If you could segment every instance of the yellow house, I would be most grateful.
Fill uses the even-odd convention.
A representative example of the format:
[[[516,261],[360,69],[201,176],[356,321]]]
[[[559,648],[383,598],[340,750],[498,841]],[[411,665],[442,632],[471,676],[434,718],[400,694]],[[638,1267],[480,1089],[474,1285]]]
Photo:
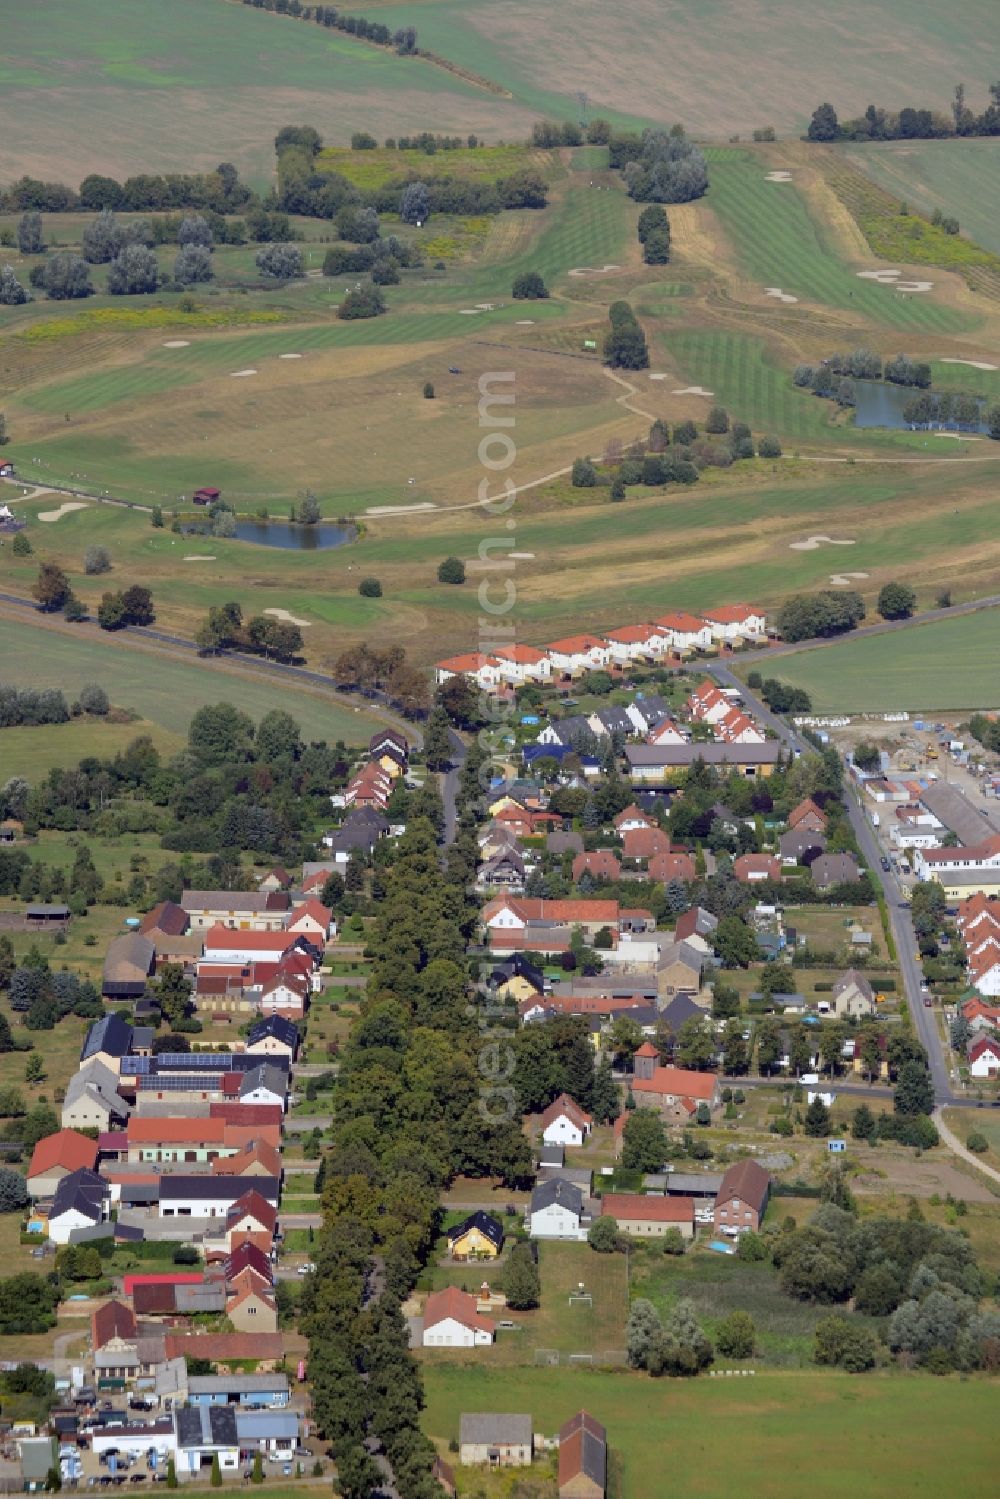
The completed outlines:
[[[478,1209],[461,1223],[448,1230],[449,1252],[454,1259],[492,1259],[497,1257],[502,1249],[504,1236],[502,1226],[499,1221]]]

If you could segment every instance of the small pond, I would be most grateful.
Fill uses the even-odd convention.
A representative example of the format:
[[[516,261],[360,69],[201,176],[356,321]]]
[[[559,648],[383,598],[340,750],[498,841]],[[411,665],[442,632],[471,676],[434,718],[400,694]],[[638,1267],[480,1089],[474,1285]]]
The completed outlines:
[[[237,519],[235,538],[257,545],[302,551],[325,550],[342,546],[355,540],[355,528],[322,521],[310,527],[281,520],[259,521],[251,519]]]
[[[857,380],[853,382],[856,400],[854,422],[857,429],[882,428],[905,430],[910,427],[903,417],[904,409],[910,400],[921,392],[912,388],[874,381]],[[985,433],[987,429],[983,421],[974,427],[963,427],[959,429],[953,422],[942,424],[933,423],[933,428],[943,424],[943,430],[960,431],[971,433]]]

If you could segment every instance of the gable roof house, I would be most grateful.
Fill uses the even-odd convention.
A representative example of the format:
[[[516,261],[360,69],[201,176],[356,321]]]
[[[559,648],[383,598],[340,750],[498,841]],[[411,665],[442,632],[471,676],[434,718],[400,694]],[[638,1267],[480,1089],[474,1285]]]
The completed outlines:
[[[715,1074],[661,1066],[646,1055],[641,1060],[638,1052],[634,1061],[636,1070],[631,1086],[637,1106],[657,1108],[666,1119],[688,1123],[702,1102],[711,1110],[718,1108],[721,1099],[719,1081]]]
[[[671,651],[679,655],[685,655],[696,650],[707,650],[711,647],[713,638],[711,627],[706,620],[684,611],[673,611],[657,618],[654,623],[668,636]]]
[[[475,1296],[454,1287],[449,1287],[429,1295],[424,1307],[422,1341],[423,1347],[476,1347],[492,1344],[495,1339],[495,1323],[478,1312]]]
[[[743,883],[754,883],[780,880],[782,870],[781,863],[775,855],[764,853],[747,853],[738,856],[733,862],[733,872],[736,879]]]
[[[463,1413],[460,1417],[459,1450],[460,1462],[464,1465],[487,1465],[492,1468],[527,1466],[531,1464],[533,1455],[533,1440],[532,1419],[530,1414]]]
[[[546,648],[554,674],[577,676],[588,670],[597,670],[607,667],[611,658],[611,646],[595,635],[579,634],[550,643]]]
[[[538,1184],[532,1191],[528,1216],[530,1236],[534,1238],[581,1240],[586,1237],[587,1229],[584,1220],[584,1193],[579,1185],[560,1177],[555,1177]]]
[[[598,882],[616,882],[621,876],[621,863],[616,853],[610,849],[598,849],[577,854],[572,863],[572,879],[577,884],[585,873]]]
[[[970,1040],[967,1049],[967,1061],[970,1075],[975,1078],[994,1078],[1000,1075],[1000,1041],[989,1035],[981,1035]]]
[[[614,817],[612,826],[620,836],[639,829],[657,830],[656,820],[633,802]]]
[[[64,1176],[57,1185],[48,1216],[48,1238],[56,1244],[77,1243],[108,1235],[107,1225],[110,1215],[111,1185],[101,1176],[91,1169],[81,1168]]]
[[[741,603],[732,605],[725,605],[703,611],[703,615],[711,630],[714,639],[725,643],[766,638],[767,629],[765,612],[757,607]]]
[[[787,821],[790,829],[805,829],[812,832],[825,833],[828,819],[822,810],[812,798],[805,798],[789,813]]]
[[[587,723],[598,740],[607,740],[617,734],[626,739],[635,733],[632,722],[624,708],[613,705],[596,710],[587,717]]]
[[[854,969],[849,969],[834,982],[831,994],[831,1005],[833,1012],[838,1018],[857,1017],[874,1014],[876,1009],[874,994],[870,983],[864,974]]]
[[[548,653],[524,644],[511,644],[513,645],[496,647],[493,654],[499,665],[502,679],[513,685],[527,682],[548,681],[552,671],[552,665]]]
[[[662,1237],[669,1228],[676,1228],[685,1239],[693,1239],[695,1231],[693,1198],[682,1196],[661,1196],[638,1193],[610,1193],[603,1196],[601,1202],[601,1215],[613,1218],[622,1232],[634,1237]]]
[[[675,940],[680,941],[696,936],[710,940],[718,925],[718,918],[712,913],[698,906],[690,908],[677,917],[674,930]]]
[[[657,827],[644,827],[625,830],[623,837],[623,856],[627,860],[641,863],[671,853],[671,847],[669,835]]]
[[[705,678],[688,698],[685,705],[690,717],[701,722],[716,724],[728,714],[732,706],[728,698],[719,688],[716,682],[710,678]]]
[[[660,999],[671,999],[677,994],[693,995],[700,991],[705,960],[705,954],[689,940],[675,941],[661,947],[657,968],[657,992]]]
[[[93,1171],[97,1161],[98,1149],[97,1142],[71,1129],[63,1129],[38,1141],[33,1150],[26,1177],[28,1191],[31,1198],[44,1198],[53,1195],[63,1177],[84,1168]]]
[[[560,1428],[558,1454],[558,1499],[605,1499],[607,1482],[607,1434],[602,1424],[582,1409]]]
[[[495,1258],[502,1250],[504,1239],[503,1227],[499,1220],[481,1210],[476,1210],[460,1223],[448,1230],[449,1252],[454,1259],[485,1258]]]
[[[656,694],[637,694],[636,698],[626,706],[625,711],[632,724],[632,732],[647,736],[657,725],[672,719],[672,709],[667,700]],[[659,638],[669,644],[668,632],[651,627]]]
[[[811,863],[811,874],[814,883],[820,890],[843,884],[857,883],[862,878],[857,861],[853,854],[849,852],[832,853],[824,852]]]
[[[812,849],[822,854],[826,848],[826,838],[824,833],[805,826],[789,829],[780,836],[778,841],[779,855],[784,865],[795,865],[801,863],[805,855]]]
[[[282,1015],[272,1014],[254,1024],[247,1036],[246,1045],[246,1052],[257,1054],[282,1055],[292,1060],[296,1057],[299,1044],[299,1033],[297,1027]]]
[[[291,905],[287,892],[262,890],[253,891],[201,890],[183,890],[180,904],[188,916],[191,930],[207,930],[220,925],[234,930],[263,932],[281,930]]]
[[[543,1112],[540,1119],[543,1140],[547,1144],[557,1144],[565,1146],[581,1146],[593,1128],[593,1118],[566,1093],[561,1093]]]
[[[95,1128],[106,1133],[113,1125],[127,1123],[131,1111],[130,1106],[119,1093],[120,1080],[116,1072],[99,1059],[93,1058],[80,1067],[69,1081],[61,1109],[61,1123],[64,1128]]]
[[[754,1160],[748,1158],[733,1163],[725,1173],[715,1202],[714,1223],[716,1232],[730,1236],[750,1230],[757,1232],[766,1211],[771,1182],[770,1174]]]
[[[134,1000],[140,998],[145,993],[147,982],[155,968],[156,950],[154,942],[140,932],[131,932],[116,938],[109,944],[102,969],[102,993],[105,998]]]
[[[97,1058],[113,1071],[118,1072],[122,1058],[132,1053],[133,1027],[117,1012],[111,1011],[92,1023],[88,1028],[80,1052],[80,1065]]]

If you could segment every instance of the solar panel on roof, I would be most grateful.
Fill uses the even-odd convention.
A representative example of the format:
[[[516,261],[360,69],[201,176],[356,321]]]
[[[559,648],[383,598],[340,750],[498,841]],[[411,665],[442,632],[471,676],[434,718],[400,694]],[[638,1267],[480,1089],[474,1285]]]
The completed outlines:
[[[221,1079],[224,1074],[163,1074],[138,1077],[136,1081],[138,1091],[221,1091]]]

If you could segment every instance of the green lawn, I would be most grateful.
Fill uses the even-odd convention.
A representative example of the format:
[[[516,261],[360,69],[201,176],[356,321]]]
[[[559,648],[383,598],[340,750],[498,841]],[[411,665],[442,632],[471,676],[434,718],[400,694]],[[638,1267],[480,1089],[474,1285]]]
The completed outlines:
[[[884,286],[860,279],[827,241],[794,183],[768,183],[765,163],[743,151],[720,148],[709,150],[710,186],[707,200],[727,231],[734,250],[749,276],[763,287],[776,286],[793,295],[834,308],[849,308],[888,328],[929,332],[955,331],[975,326],[976,317],[938,304],[930,293],[905,297]]]
[[[1000,666],[996,646],[1000,617],[997,610],[984,610],[974,614],[899,630],[871,638],[850,640],[788,656],[775,663],[776,674],[783,680],[808,690],[816,712],[915,711],[986,709],[1000,706]]]
[[[129,723],[113,723],[106,720],[76,719],[61,725],[10,728],[0,731],[0,757],[5,775],[21,775],[36,782],[52,768],[74,765],[86,757],[110,758],[122,751],[139,735],[148,735],[163,756],[168,756],[183,747],[183,737],[145,719],[141,718]],[[10,680],[10,669],[5,665],[4,678]],[[73,691],[69,686],[67,696]]]
[[[462,1411],[529,1411],[536,1431],[551,1435],[582,1406],[607,1426],[611,1461],[610,1499],[651,1499],[679,1493],[693,1499],[719,1499],[738,1490],[772,1499],[859,1499],[896,1499],[902,1493],[936,1499],[947,1492],[978,1499],[995,1494],[993,1415],[996,1397],[993,1382],[917,1375],[850,1376],[834,1373],[757,1374],[751,1378],[700,1377],[696,1380],[654,1380],[642,1374],[580,1369],[522,1368],[513,1379],[508,1370],[424,1363],[425,1429],[442,1447],[457,1434]],[[476,1485],[467,1483],[463,1493],[474,1494]]]
[[[192,715],[202,704],[231,700],[257,720],[273,709],[281,708],[293,713],[306,738],[360,742],[369,736],[376,724],[367,714],[350,712],[338,703],[297,690],[293,683],[271,682],[220,672],[205,660],[175,661],[86,632],[76,638],[37,629],[26,621],[3,619],[2,632],[6,648],[3,678],[14,685],[58,687],[70,694],[81,682],[100,682],[116,705],[132,709],[174,735],[185,734]],[[13,729],[0,732],[14,736],[24,731]],[[57,726],[46,733],[62,734],[62,726]]]

